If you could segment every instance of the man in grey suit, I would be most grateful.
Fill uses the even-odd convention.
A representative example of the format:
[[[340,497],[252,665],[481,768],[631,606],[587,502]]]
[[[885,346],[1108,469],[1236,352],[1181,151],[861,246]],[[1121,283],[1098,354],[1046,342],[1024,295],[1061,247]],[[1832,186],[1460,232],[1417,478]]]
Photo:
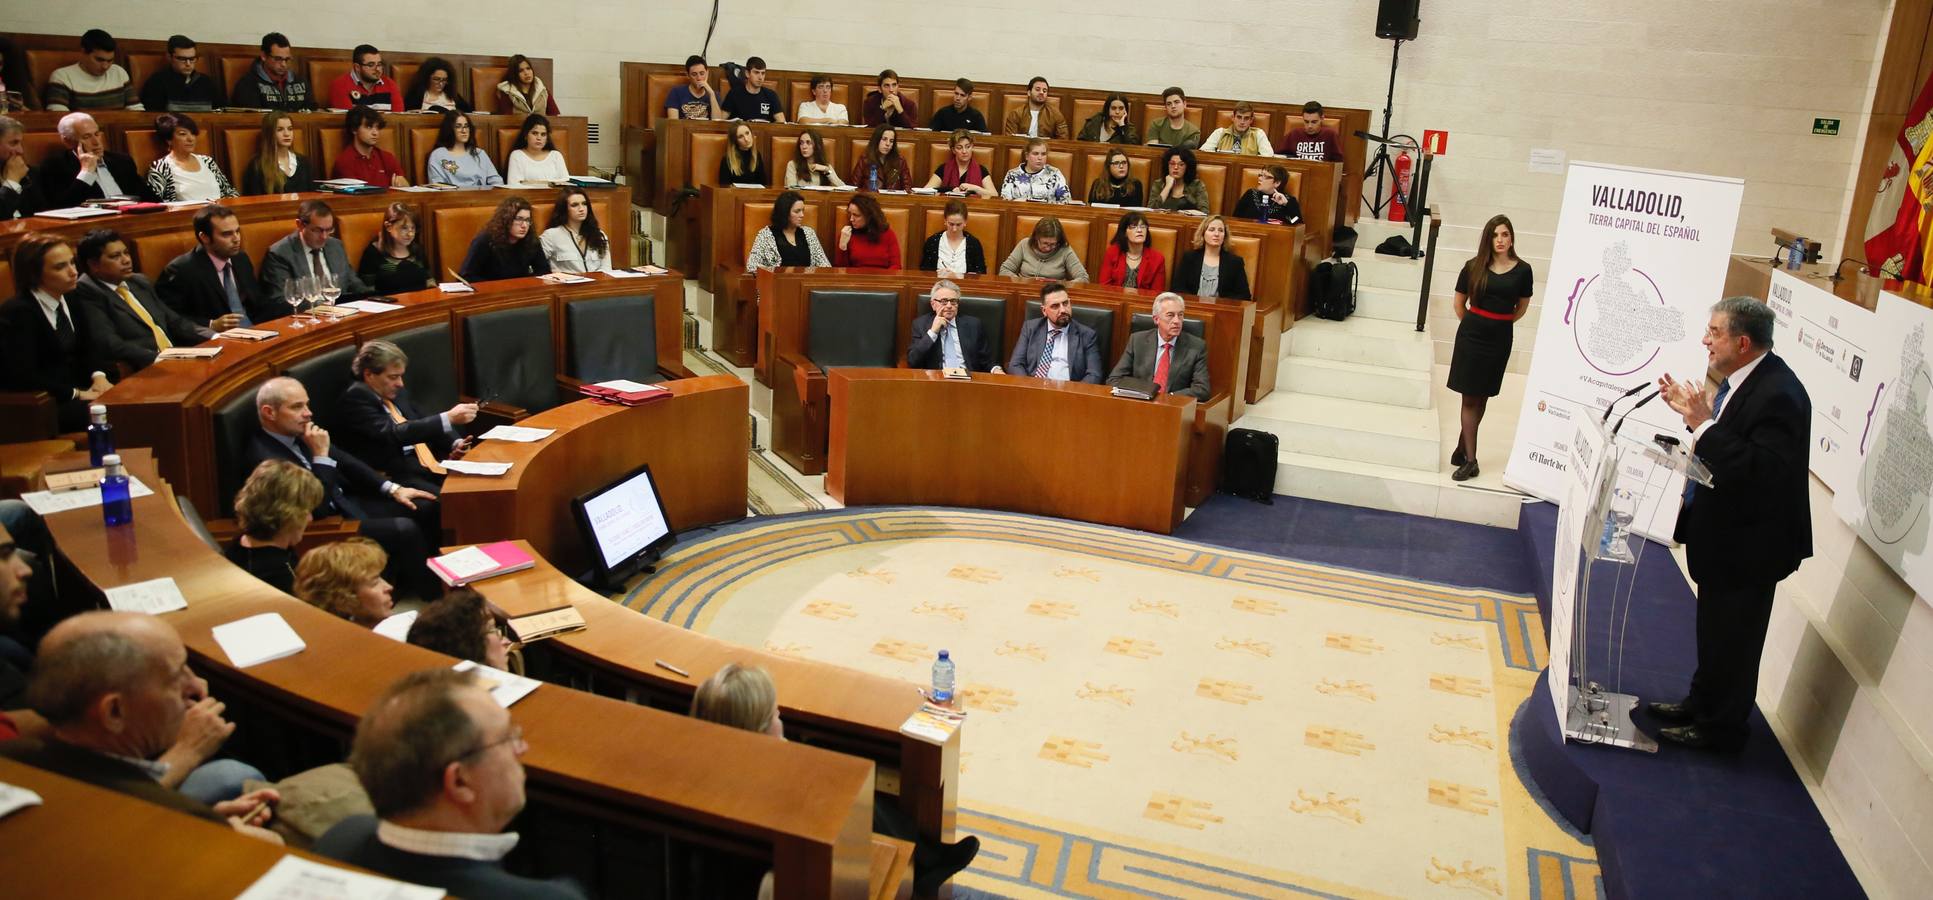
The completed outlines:
[[[160,350],[175,346],[191,346],[213,338],[216,332],[179,314],[161,300],[147,277],[134,273],[133,261],[127,241],[113,229],[92,229],[78,244],[78,260],[85,273],[69,299],[82,314],[93,318],[92,333],[103,342],[108,358],[138,371],[152,364]]]
[[[1041,287],[1041,318],[1029,320],[1023,327],[1006,370],[1007,374],[1028,375],[1056,380],[1100,384],[1102,366],[1096,332],[1073,318],[1071,299],[1064,284],[1050,281]]]
[[[262,261],[260,280],[263,296],[272,303],[285,305],[287,282],[293,278],[325,277],[340,285],[342,298],[350,298],[372,293],[350,262],[344,245],[334,234],[336,221],[332,209],[325,201],[313,199],[301,202],[297,210],[296,231],[272,244]]]
[[[1135,334],[1129,339],[1126,351],[1107,378],[1111,386],[1126,377],[1152,381],[1158,394],[1186,395],[1205,403],[1211,395],[1205,341],[1183,331],[1185,301],[1180,295],[1164,291],[1152,303],[1156,328]]]

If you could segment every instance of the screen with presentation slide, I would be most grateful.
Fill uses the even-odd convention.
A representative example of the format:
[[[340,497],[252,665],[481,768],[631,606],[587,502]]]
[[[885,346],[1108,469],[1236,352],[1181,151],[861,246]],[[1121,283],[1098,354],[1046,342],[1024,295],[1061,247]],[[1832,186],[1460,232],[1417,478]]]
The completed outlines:
[[[619,575],[658,552],[673,539],[672,529],[664,513],[661,499],[648,465],[643,465],[604,487],[573,499],[572,507],[586,540],[591,544],[600,581]]]

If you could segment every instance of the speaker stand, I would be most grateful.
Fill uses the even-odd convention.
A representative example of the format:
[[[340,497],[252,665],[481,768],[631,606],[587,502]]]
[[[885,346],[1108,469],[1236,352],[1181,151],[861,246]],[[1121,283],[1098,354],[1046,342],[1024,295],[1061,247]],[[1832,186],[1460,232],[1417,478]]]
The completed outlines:
[[[1367,201],[1372,217],[1380,219],[1384,210],[1392,201],[1384,195],[1384,180],[1386,175],[1394,179],[1393,163],[1390,157],[1389,144],[1393,114],[1393,97],[1397,74],[1402,38],[1393,39],[1391,66],[1378,148],[1364,174],[1365,182],[1372,172],[1375,177],[1375,190]]]

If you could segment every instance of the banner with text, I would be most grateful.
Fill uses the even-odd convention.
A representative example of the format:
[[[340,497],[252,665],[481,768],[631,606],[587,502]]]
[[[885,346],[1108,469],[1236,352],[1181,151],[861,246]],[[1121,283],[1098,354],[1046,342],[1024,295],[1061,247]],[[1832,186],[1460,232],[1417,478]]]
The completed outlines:
[[[1863,388],[1849,399],[1847,444],[1851,451],[1844,487],[1834,486],[1834,512],[1855,529],[1864,542],[1922,597],[1933,601],[1933,547],[1929,547],[1930,495],[1933,490],[1933,424],[1929,420],[1929,398],[1933,398],[1933,369],[1929,369],[1929,351],[1933,351],[1933,311],[1888,292],[1880,296],[1872,333],[1871,356],[1865,358]],[[1813,396],[1815,410],[1821,401]]]
[[[1701,343],[1711,305],[1720,300],[1744,185],[1736,179],[1574,161],[1569,166],[1524,402],[1504,480],[1507,485],[1556,503],[1564,499],[1575,416],[1600,416],[1616,400],[1618,416],[1652,392],[1645,386],[1667,372],[1681,379],[1703,381],[1708,359]],[[1659,473],[1670,482],[1644,491],[1632,531],[1664,542],[1670,539],[1682,478]],[[1633,411],[1620,432],[1621,439],[1648,441],[1653,434],[1684,435],[1682,420],[1660,401],[1650,401]],[[1627,472],[1620,475],[1651,481],[1649,472]]]
[[[1874,351],[1891,342],[1897,359],[1897,339],[1884,336],[1878,315],[1832,294],[1812,280],[1799,278],[1783,271],[1773,271],[1767,302],[1775,314],[1774,351],[1789,364],[1804,385],[1813,410],[1809,467],[1834,494],[1844,494],[1852,484],[1860,466],[1859,446],[1866,437],[1880,369]]]

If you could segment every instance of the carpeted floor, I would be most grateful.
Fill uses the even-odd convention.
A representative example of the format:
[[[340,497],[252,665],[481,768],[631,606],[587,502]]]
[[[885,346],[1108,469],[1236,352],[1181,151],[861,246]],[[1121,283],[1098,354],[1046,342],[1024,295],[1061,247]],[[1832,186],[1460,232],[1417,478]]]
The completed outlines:
[[[1061,520],[962,510],[878,508],[753,520],[683,546],[620,599],[639,611],[726,639],[923,683],[938,648],[953,651],[970,717],[963,736],[959,827],[982,838],[984,851],[961,885],[1005,896],[1403,896],[1572,897],[1598,894],[1595,853],[1569,835],[1529,796],[1510,761],[1505,735],[1544,663],[1540,623],[1530,596],[1447,584],[1477,565],[1448,566],[1475,538],[1378,522],[1359,523],[1351,543],[1385,539],[1399,567],[1423,567],[1423,579],[1395,578]],[[1318,538],[1326,510],[1282,504],[1280,522],[1210,508],[1190,522],[1213,534],[1218,520],[1251,519],[1239,539],[1339,546],[1335,533]]]

